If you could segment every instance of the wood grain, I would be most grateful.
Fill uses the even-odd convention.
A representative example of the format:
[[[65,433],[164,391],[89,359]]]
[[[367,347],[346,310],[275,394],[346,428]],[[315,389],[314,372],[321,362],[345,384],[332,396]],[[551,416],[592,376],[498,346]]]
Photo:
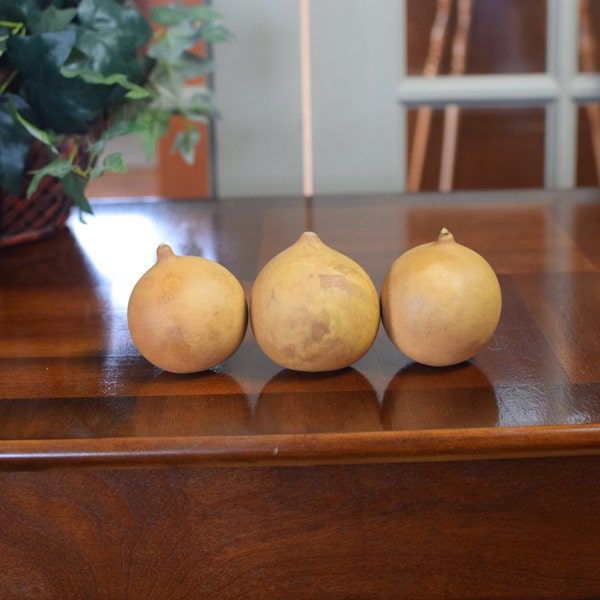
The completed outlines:
[[[50,240],[1,252],[0,262],[0,598],[520,598],[594,598],[600,593],[600,330],[600,191],[592,189],[569,192],[468,193],[151,202],[97,202],[95,216],[82,225],[74,214],[68,229]],[[156,246],[164,240],[179,253],[201,254],[219,261],[239,278],[248,296],[259,268],[308,228],[365,267],[378,289],[392,261],[409,247],[435,239],[442,226],[450,228],[457,240],[481,253],[499,274],[504,312],[489,346],[465,364],[438,369],[415,364],[393,347],[382,327],[370,352],[351,367],[332,373],[304,374],[279,368],[261,353],[249,329],[240,349],[222,365],[208,372],[180,376],[159,371],[137,353],[127,330],[126,305],[133,284],[154,263]]]
[[[570,599],[594,597],[600,586],[598,482],[600,467],[597,458],[513,461],[277,468],[126,471],[69,471],[5,474],[0,516],[0,586],[3,598],[157,598],[259,599],[264,598],[405,598],[462,599],[469,598]]]

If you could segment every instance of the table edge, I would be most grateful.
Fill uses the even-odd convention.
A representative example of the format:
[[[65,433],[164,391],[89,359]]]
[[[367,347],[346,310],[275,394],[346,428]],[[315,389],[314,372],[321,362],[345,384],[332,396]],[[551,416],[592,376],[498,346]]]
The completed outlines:
[[[516,459],[567,456],[600,455],[600,424],[571,425],[489,428],[476,428],[460,430],[436,430],[255,435],[166,437],[21,440],[5,440],[0,443],[0,471],[88,468],[103,469],[144,469],[224,467],[286,466],[464,461],[471,460]]]

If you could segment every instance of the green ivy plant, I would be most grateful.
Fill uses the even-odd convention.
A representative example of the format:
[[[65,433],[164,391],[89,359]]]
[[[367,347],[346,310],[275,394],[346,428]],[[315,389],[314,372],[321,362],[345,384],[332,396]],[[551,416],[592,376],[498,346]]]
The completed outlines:
[[[0,0],[0,192],[19,193],[26,170],[26,159],[33,141],[37,140],[47,150],[48,163],[32,172],[27,194],[30,198],[45,175],[59,178],[64,191],[82,211],[92,212],[85,193],[86,185],[106,171],[123,172],[127,168],[120,153],[105,153],[106,144],[114,138],[131,134],[140,135],[149,159],[155,153],[158,139],[167,133],[173,114],[182,115],[187,126],[175,138],[173,151],[180,153],[188,163],[192,163],[200,132],[193,124],[216,114],[209,92],[198,93],[184,100],[183,88],[186,82],[212,72],[215,64],[191,51],[200,39],[207,43],[227,41],[231,36],[222,24],[220,15],[208,6],[187,7],[178,3],[151,9],[149,19],[132,0]],[[80,147],[86,147],[86,160],[81,162]]]

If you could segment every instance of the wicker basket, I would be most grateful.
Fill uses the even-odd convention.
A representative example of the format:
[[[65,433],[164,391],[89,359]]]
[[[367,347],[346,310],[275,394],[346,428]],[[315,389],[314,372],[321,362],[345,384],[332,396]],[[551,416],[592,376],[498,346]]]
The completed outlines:
[[[64,227],[69,216],[73,201],[65,195],[58,180],[49,176],[43,178],[37,192],[27,199],[26,191],[31,178],[26,175],[23,179],[20,194],[10,194],[0,188],[0,248],[29,242],[49,237]],[[41,167],[47,162],[46,151],[42,144],[37,141],[33,143],[26,162],[26,172]]]

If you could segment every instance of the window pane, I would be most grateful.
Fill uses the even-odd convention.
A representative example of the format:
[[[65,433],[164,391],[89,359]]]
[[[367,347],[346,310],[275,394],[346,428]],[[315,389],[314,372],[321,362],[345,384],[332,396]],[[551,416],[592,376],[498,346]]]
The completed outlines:
[[[577,158],[577,186],[583,187],[600,185],[600,104],[590,104],[588,105],[579,107],[578,116],[578,135]]]
[[[600,72],[600,44],[598,41],[600,34],[600,0],[580,0],[580,70],[584,72]]]
[[[455,157],[452,170],[452,189],[494,189],[544,187],[544,129],[545,119],[544,108],[535,108],[481,109],[461,109],[458,114]],[[442,109],[431,110],[429,134],[421,138],[427,140],[419,187],[412,189],[431,190],[438,189],[441,171],[444,139],[444,124],[450,122]],[[423,108],[419,118],[417,109],[408,111],[409,143],[409,157],[408,174],[409,184],[416,167],[415,139],[418,119],[426,122],[427,109]]]
[[[432,27],[438,15],[439,32],[443,31],[444,11],[442,7],[446,6],[448,15],[443,42],[439,46],[439,75],[452,73],[452,47],[455,33],[461,29],[458,23],[469,21],[464,70],[465,74],[486,74],[544,72],[546,68],[546,0],[456,0],[451,2],[447,0],[407,0],[407,72],[411,75],[423,74],[426,63],[435,53],[436,44],[430,44]],[[462,5],[463,20],[459,19]]]

